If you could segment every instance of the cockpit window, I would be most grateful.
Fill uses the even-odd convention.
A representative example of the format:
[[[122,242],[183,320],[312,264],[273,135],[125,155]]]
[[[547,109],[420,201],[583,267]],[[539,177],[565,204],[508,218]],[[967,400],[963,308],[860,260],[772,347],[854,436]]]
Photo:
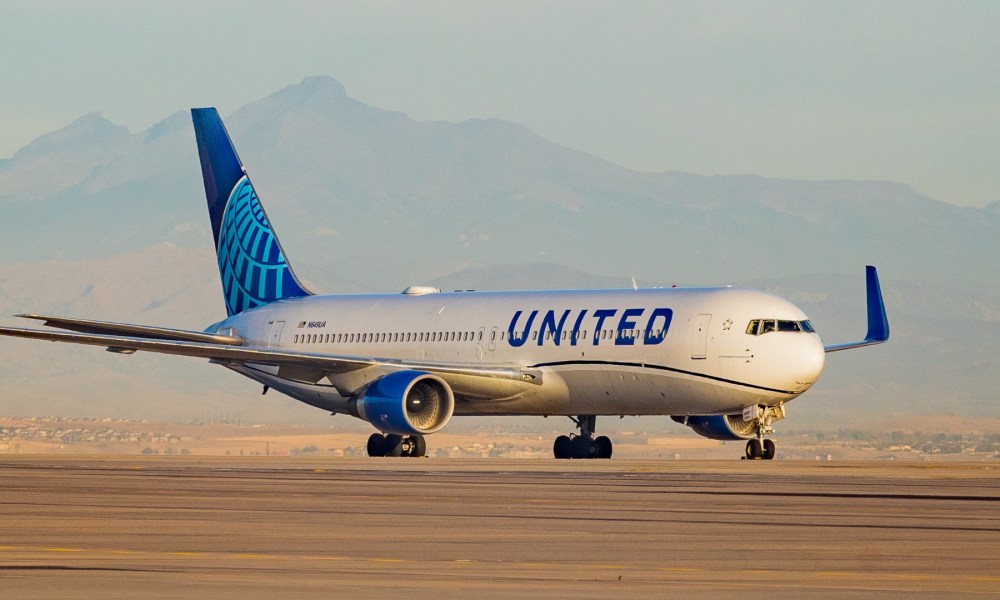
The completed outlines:
[[[793,321],[777,320],[777,327],[778,331],[790,331],[799,332],[800,330],[799,326],[797,322]]]
[[[745,332],[749,335],[761,335],[775,331],[782,332],[793,332],[814,333],[815,331],[809,320],[801,321],[766,319],[753,319],[749,323]]]

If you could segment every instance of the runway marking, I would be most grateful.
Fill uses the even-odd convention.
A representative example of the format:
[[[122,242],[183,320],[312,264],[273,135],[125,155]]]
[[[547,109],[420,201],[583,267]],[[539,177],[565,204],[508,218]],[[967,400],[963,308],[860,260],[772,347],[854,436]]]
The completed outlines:
[[[700,567],[654,567],[643,565],[612,565],[608,564],[537,562],[500,560],[496,561],[480,561],[465,559],[422,561],[391,557],[316,555],[301,556],[273,554],[215,552],[127,550],[119,549],[11,546],[0,546],[0,550],[9,551],[89,554],[96,555],[106,554],[117,555],[143,555],[150,558],[164,557],[226,559],[320,561],[366,563],[372,564],[429,562],[454,565],[474,563],[478,566],[503,565],[520,568],[564,569],[568,566],[583,569],[594,569],[640,571],[654,570],[662,572],[694,575],[708,570]],[[971,582],[1000,582],[1000,576],[976,575],[957,576],[947,573],[885,573],[881,576],[900,580],[953,582],[957,580]],[[727,571],[731,577],[760,579],[788,576],[788,571],[773,569],[742,569]],[[865,579],[869,574],[861,572],[823,571],[802,571],[796,573],[804,577]],[[70,566],[62,566],[68,569],[75,568]],[[97,570],[106,567],[92,567]]]

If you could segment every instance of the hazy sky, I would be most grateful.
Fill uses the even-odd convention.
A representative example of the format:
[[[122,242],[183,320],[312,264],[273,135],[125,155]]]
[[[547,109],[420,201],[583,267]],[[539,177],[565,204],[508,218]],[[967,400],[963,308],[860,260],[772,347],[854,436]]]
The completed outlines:
[[[162,118],[191,106],[217,105],[224,115],[309,75],[330,75],[344,83],[350,95],[375,106],[406,112],[415,118],[457,121],[474,117],[495,117],[523,123],[540,135],[637,170],[685,170],[705,174],[753,173],[775,177],[811,179],[885,179],[906,182],[933,197],[958,204],[983,205],[1000,197],[1000,2],[870,2],[626,2],[480,2],[266,2],[146,1],[27,2],[0,0],[0,159],[36,138],[94,110],[137,132]]]

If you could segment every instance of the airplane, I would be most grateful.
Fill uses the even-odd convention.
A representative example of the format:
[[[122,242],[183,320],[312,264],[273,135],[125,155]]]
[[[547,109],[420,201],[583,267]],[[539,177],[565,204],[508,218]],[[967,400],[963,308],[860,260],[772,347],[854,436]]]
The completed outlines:
[[[747,440],[743,459],[774,459],[773,422],[785,418],[785,405],[812,387],[822,374],[827,353],[886,343],[890,328],[875,266],[866,267],[867,333],[864,340],[825,346],[806,314],[790,301],[763,291],[733,287],[632,289],[614,290],[480,291],[445,292],[426,286],[411,286],[396,294],[315,295],[296,277],[216,108],[196,108],[191,110],[222,285],[227,318],[199,331],[31,314],[18,315],[58,330],[0,327],[1,335],[98,346],[125,355],[141,351],[204,358],[302,402],[332,413],[355,416],[375,426],[367,444],[368,456],[426,456],[426,436],[442,430],[454,415],[506,415],[569,416],[577,431],[554,439],[553,456],[558,459],[608,459],[614,451],[610,437],[596,435],[597,416],[665,415],[712,440]]]

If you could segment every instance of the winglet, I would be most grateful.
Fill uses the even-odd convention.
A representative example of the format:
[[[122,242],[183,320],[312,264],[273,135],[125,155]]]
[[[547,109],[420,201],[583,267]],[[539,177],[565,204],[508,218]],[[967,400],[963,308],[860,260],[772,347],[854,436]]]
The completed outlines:
[[[889,339],[889,326],[876,268],[870,265],[866,267],[868,330],[865,341],[884,342]]]
[[[890,330],[877,272],[874,266],[868,265],[866,270],[867,308],[868,329],[865,339],[859,342],[852,342],[825,346],[826,353],[884,343],[888,340]]]

